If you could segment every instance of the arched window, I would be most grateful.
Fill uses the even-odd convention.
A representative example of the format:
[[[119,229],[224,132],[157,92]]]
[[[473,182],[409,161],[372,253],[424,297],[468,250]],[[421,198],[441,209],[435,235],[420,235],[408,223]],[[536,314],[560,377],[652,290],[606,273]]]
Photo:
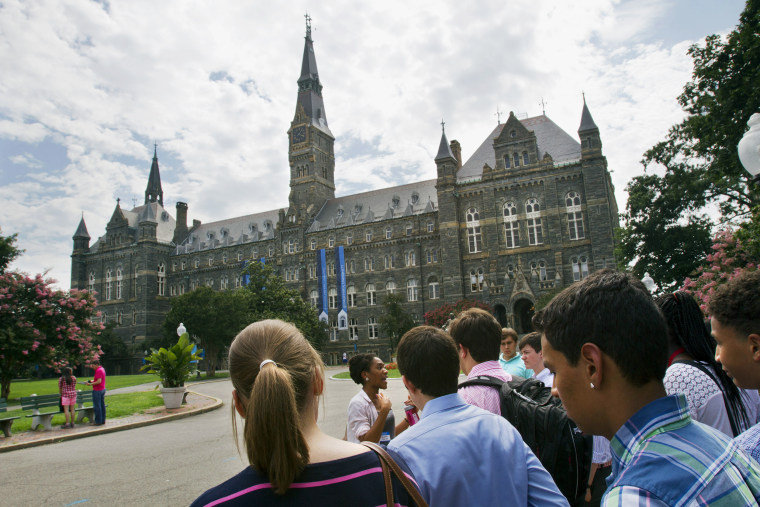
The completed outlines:
[[[313,308],[317,308],[319,299],[319,295],[318,290],[314,289],[310,291],[310,303]]]
[[[335,288],[330,288],[328,291],[328,304],[329,308],[333,309],[337,308],[337,289]]]
[[[540,281],[546,281],[548,277],[547,275],[546,264],[544,261],[536,261],[531,263],[531,276],[536,279]]]
[[[373,271],[374,269],[374,261],[373,257],[368,257],[364,259],[364,267],[365,271]]]
[[[376,291],[374,283],[368,283],[365,288],[366,293],[367,297],[367,306],[373,306],[377,304]]]
[[[527,151],[524,151],[522,155],[523,166],[524,165],[528,165],[529,163],[529,155]]]
[[[588,268],[588,262],[587,257],[583,256],[581,258],[573,257],[571,261],[573,276],[573,281],[577,281],[587,278],[589,273]]]
[[[437,277],[433,276],[428,279],[429,299],[440,299],[440,286]]]
[[[468,239],[469,251],[471,253],[479,252],[482,248],[482,243],[481,230],[479,220],[479,213],[478,209],[473,207],[468,209],[466,213],[466,222]]]
[[[331,237],[328,238],[328,246],[329,248],[333,248],[335,245],[335,238],[331,236]]]
[[[347,301],[348,307],[356,307],[356,291],[354,286],[350,285],[347,289]]]
[[[519,155],[516,151],[513,155],[514,167],[519,167],[520,165],[520,160]]]
[[[511,168],[511,159],[509,154],[505,154],[503,158],[504,160],[505,168],[507,169]]]
[[[165,296],[166,274],[166,269],[164,263],[159,263],[157,271],[157,288],[158,296]]]
[[[391,227],[387,227],[385,230],[385,235],[386,239],[391,239],[392,233],[392,229]]]
[[[316,239],[311,239],[310,242],[310,249],[315,251],[317,243]]]
[[[346,236],[346,244],[348,245],[352,245],[353,241],[353,235],[352,233],[348,233]]]
[[[394,281],[388,281],[386,284],[386,290],[388,294],[392,294],[395,293],[396,287],[396,285]]]
[[[377,321],[375,316],[369,316],[367,322],[369,339],[378,339],[378,326]]]
[[[406,253],[405,258],[405,262],[407,267],[414,266],[416,265],[416,254],[414,251],[410,251]]]
[[[95,292],[95,275],[94,271],[89,273],[88,286],[88,291],[91,293]]]
[[[569,236],[570,240],[584,239],[585,235],[581,205],[581,199],[578,192],[572,191],[567,194],[565,200],[568,222]]]
[[[470,272],[471,292],[477,292],[482,291],[484,282],[484,273],[483,268],[471,269]]]
[[[531,198],[526,203],[526,212],[528,233],[529,245],[539,245],[543,243],[542,221],[540,211],[540,204],[536,198]]]
[[[367,242],[371,242],[372,240],[372,230],[367,230],[365,233],[365,241]]]
[[[357,319],[353,318],[351,318],[350,317],[348,326],[349,334],[349,339],[352,340],[358,340],[358,323]]]
[[[419,289],[418,284],[416,280],[412,279],[407,281],[407,298],[409,302],[413,302],[418,300],[418,295]]]
[[[113,285],[112,276],[112,272],[109,268],[106,273],[106,281],[105,300],[111,300],[112,298],[112,283]]]
[[[123,279],[123,272],[121,267],[117,267],[116,274],[116,299],[122,299]]]
[[[505,203],[503,206],[503,211],[504,225],[506,248],[515,248],[519,246],[519,224],[517,220],[517,211],[515,203],[510,201]]]

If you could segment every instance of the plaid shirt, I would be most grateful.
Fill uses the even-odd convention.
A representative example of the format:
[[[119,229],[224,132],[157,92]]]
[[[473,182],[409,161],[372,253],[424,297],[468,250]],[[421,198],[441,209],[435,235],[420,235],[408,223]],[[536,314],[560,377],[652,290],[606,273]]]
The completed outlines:
[[[659,399],[642,408],[618,430],[611,443],[613,462],[612,474],[608,479],[608,488],[602,501],[604,506],[698,506],[711,505],[742,506],[757,505],[760,498],[760,466],[753,461],[721,432],[691,419],[685,396],[678,394]]]
[[[458,389],[459,395],[463,398],[466,403],[482,408],[497,415],[501,415],[501,408],[500,403],[499,390],[489,386],[471,386]],[[512,380],[512,376],[504,371],[496,360],[480,363],[474,366],[468,375],[467,379],[481,375],[486,375],[498,378],[504,381],[508,381]]]
[[[64,377],[60,377],[58,381],[59,390],[61,397],[72,398],[76,398],[77,393],[76,386],[76,377],[72,375],[71,378],[71,385],[67,384],[64,380]]]

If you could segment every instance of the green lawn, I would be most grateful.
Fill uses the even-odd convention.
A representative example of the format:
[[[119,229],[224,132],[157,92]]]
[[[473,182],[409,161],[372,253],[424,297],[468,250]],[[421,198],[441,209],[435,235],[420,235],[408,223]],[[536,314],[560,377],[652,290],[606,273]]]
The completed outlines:
[[[52,379],[34,380],[14,380],[11,384],[9,397],[7,401],[9,405],[18,403],[20,398],[35,394],[39,395],[52,394],[58,394],[58,378],[50,378]],[[159,377],[153,374],[140,374],[138,375],[108,375],[106,381],[106,386],[108,390],[138,385],[158,381]],[[210,378],[216,379],[229,377],[227,371],[218,371],[215,376]],[[78,382],[92,379],[92,376],[77,377]],[[90,386],[78,385],[77,388],[83,390],[89,390]],[[200,381],[207,381],[209,378],[202,374]],[[187,382],[188,384],[199,381],[195,377]]]
[[[390,369],[392,370],[388,370],[388,378],[399,378],[402,376],[401,375],[398,369]],[[342,379],[349,379],[351,378],[349,372],[343,372],[332,376],[333,378]]]
[[[151,390],[151,391],[131,393],[116,394],[107,396],[106,401],[107,407],[106,411],[107,419],[115,419],[141,413],[150,408],[163,405],[163,400],[159,392]],[[32,417],[24,417],[32,412],[29,411],[15,410],[1,415],[16,416],[23,416],[12,423],[12,433],[18,433],[30,430]],[[52,423],[53,427],[60,426],[66,421],[62,413],[52,417]]]

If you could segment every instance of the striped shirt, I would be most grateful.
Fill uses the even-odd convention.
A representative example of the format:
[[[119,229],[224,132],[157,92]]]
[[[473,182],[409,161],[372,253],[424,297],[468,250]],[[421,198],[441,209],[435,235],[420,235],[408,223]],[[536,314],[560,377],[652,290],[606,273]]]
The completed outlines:
[[[631,417],[618,431],[611,442],[613,461],[612,473],[608,479],[608,488],[602,501],[604,506],[696,506],[711,505],[742,506],[757,505],[760,498],[760,467],[721,432],[691,419],[686,398],[679,394],[664,397],[648,404]]]
[[[206,491],[192,503],[191,507],[222,505],[226,507],[255,505],[260,506],[370,506],[386,505],[386,497],[382,469],[379,459],[373,451],[368,451],[358,455],[327,462],[308,464],[283,495],[277,495],[267,477],[249,466],[237,475],[223,483]],[[396,506],[411,506],[415,505],[401,483],[393,476],[394,501]],[[404,471],[413,484],[417,484],[402,459],[395,460]]]
[[[470,386],[458,389],[459,394],[466,403],[482,408],[497,415],[501,415],[501,407],[500,403],[499,390],[489,386]],[[512,380],[512,376],[504,371],[496,360],[480,363],[474,366],[466,378],[470,379],[476,376],[485,375],[495,377],[506,382]]]

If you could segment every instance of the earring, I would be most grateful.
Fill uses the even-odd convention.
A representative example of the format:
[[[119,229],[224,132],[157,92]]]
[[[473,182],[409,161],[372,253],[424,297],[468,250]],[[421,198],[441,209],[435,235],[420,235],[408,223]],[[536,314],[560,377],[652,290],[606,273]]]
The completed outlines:
[[[595,384],[594,386],[593,382],[590,383],[590,388],[592,389],[596,389]]]

